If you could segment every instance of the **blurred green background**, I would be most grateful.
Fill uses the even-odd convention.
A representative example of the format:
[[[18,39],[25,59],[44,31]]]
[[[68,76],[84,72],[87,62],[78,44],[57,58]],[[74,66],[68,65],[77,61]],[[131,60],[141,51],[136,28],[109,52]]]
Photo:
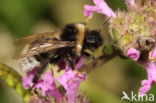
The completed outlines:
[[[82,22],[86,20],[83,14],[84,6],[86,4],[94,5],[91,0],[0,0],[0,61],[16,69],[21,75],[25,75],[20,70],[17,61],[11,59],[15,49],[12,44],[15,39],[22,37],[27,35],[36,33],[49,32],[62,28],[65,24],[69,23],[78,22]],[[87,97],[94,103],[121,103],[122,91],[125,91],[129,96],[131,91],[137,93],[140,86],[141,80],[146,79],[146,71],[140,66],[136,64],[131,60],[124,60],[117,57],[100,67],[91,72],[88,76],[87,81],[81,84],[80,90],[86,93]],[[22,98],[16,94],[14,90],[6,85],[4,81],[0,79],[0,103],[23,103]],[[106,18],[102,15],[94,13],[93,18],[89,22],[88,27],[92,29],[98,29],[102,25]],[[119,8],[124,10],[126,8],[125,4],[125,0],[106,0],[113,10]],[[105,25],[102,33],[104,38],[109,39],[110,37],[108,31],[108,25]],[[155,84],[150,92],[156,94],[156,88]],[[122,103],[126,103],[129,101],[122,101]]]

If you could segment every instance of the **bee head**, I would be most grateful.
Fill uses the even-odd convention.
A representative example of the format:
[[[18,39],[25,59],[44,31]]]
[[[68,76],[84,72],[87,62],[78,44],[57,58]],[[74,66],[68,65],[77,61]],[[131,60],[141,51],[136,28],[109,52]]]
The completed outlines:
[[[101,32],[99,32],[95,30],[87,30],[86,33],[84,44],[84,48],[88,49],[92,51],[93,51],[99,47],[103,44],[103,39],[100,33]]]

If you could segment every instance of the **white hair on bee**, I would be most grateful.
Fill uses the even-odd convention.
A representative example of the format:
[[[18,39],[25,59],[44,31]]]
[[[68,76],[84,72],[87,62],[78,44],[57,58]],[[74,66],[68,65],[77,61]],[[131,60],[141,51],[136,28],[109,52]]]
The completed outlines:
[[[39,66],[40,65],[40,61],[39,63],[34,57],[26,57],[28,58],[23,58],[19,59],[19,63],[21,70],[25,72],[30,71],[35,67]]]

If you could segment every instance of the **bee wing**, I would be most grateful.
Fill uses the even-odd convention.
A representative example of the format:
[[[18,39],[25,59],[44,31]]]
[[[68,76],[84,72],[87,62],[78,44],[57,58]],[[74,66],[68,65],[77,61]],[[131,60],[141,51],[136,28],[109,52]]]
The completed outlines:
[[[55,32],[43,33],[39,34],[35,34],[28,36],[15,40],[13,44],[15,45],[13,46],[23,46],[33,41],[41,38],[45,37],[49,38],[47,37],[52,38],[59,38],[59,37],[61,33],[61,31],[57,31]]]
[[[40,54],[41,53],[47,52],[50,51],[52,52],[60,48],[69,47],[70,47],[74,46],[75,42],[63,41],[56,40],[52,39],[48,40],[39,39],[39,40],[34,41],[26,45],[25,46],[21,51],[16,53],[13,58],[15,59],[29,57]],[[18,54],[19,52],[19,56]]]

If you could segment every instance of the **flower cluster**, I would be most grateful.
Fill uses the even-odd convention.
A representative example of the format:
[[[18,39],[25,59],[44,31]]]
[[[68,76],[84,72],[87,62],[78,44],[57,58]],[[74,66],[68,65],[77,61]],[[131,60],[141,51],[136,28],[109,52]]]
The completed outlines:
[[[142,82],[142,86],[139,91],[141,96],[143,96],[148,92],[155,81],[156,79],[155,75],[156,71],[156,65],[154,62],[156,59],[155,53],[156,53],[155,43],[156,37],[156,24],[156,5],[154,5],[155,1],[156,0],[141,0],[143,1],[137,0],[126,0],[127,6],[128,7],[127,11],[122,11],[118,10],[116,13],[116,19],[113,19],[113,17],[110,21],[110,32],[112,37],[114,41],[114,43],[118,43],[117,44],[126,56],[133,59],[136,62],[140,64],[146,68],[147,73],[148,77],[147,80],[143,80]],[[148,42],[152,43],[148,45]],[[153,40],[153,44],[152,42]]]
[[[53,71],[52,69],[51,73],[45,73],[44,75],[44,79],[40,78],[35,85],[32,81],[36,72],[38,68],[31,69],[33,70],[28,72],[27,73],[26,77],[23,78],[23,86],[27,89],[31,87],[34,89],[38,89],[42,91],[42,96],[51,97],[53,97],[57,102],[62,103],[65,101],[67,101],[70,103],[74,103],[75,99],[77,96],[78,88],[82,82],[86,79],[86,73],[81,73],[77,71],[83,64],[83,58],[80,58],[80,59],[76,66],[76,70],[74,71],[73,72],[69,66],[64,66],[66,70],[66,72],[60,77],[56,79],[64,88],[66,92],[65,93],[65,94],[60,91],[59,90],[56,85],[55,82],[55,80]],[[67,97],[67,100],[66,99]]]

